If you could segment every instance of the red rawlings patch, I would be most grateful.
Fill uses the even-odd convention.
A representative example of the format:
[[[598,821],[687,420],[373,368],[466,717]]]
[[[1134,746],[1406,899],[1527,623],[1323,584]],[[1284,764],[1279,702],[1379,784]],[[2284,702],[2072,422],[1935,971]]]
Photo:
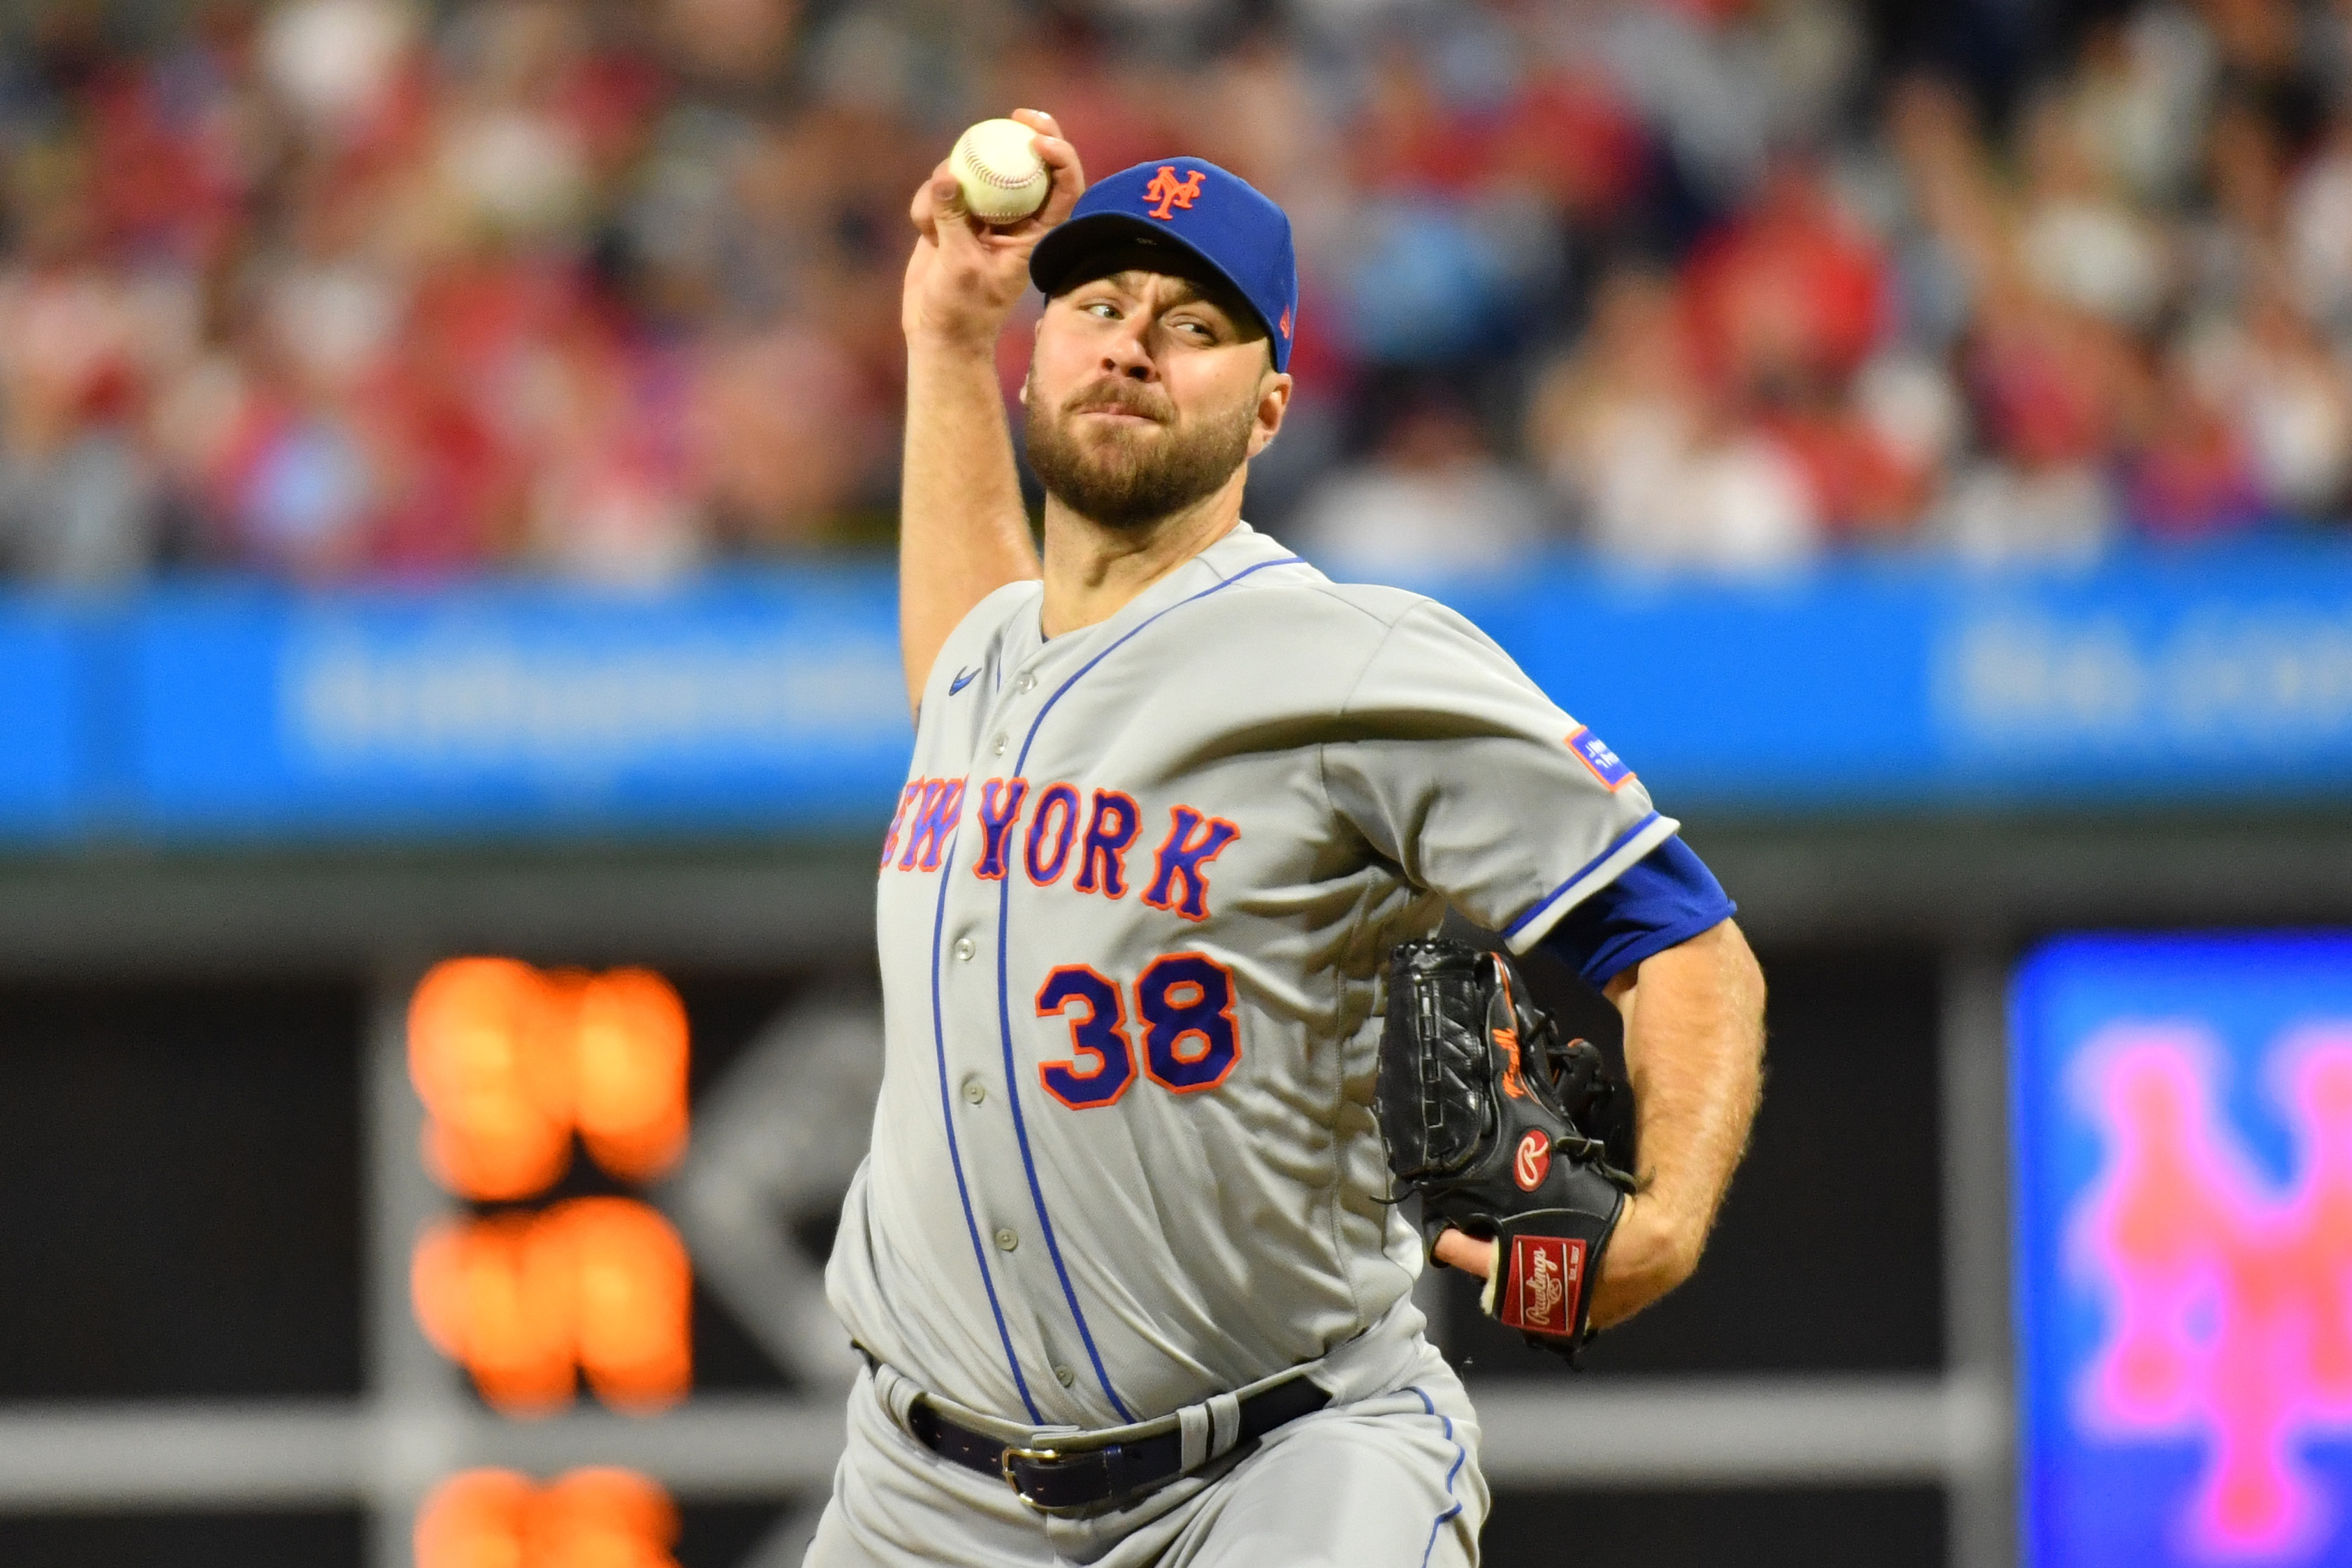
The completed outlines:
[[[1515,1152],[1512,1165],[1514,1180],[1525,1191],[1533,1192],[1542,1184],[1548,1173],[1552,1156],[1552,1142],[1541,1130],[1530,1130],[1521,1140]]]
[[[1582,1239],[1523,1236],[1513,1239],[1507,1289],[1496,1317],[1504,1325],[1528,1332],[1565,1336],[1570,1333],[1579,1316],[1586,1245]]]

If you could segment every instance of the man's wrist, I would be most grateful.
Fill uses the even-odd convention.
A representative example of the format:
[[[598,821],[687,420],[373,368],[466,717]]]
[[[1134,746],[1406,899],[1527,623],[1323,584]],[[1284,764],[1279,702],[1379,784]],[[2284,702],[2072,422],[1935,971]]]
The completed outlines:
[[[927,361],[950,365],[977,361],[986,362],[993,374],[997,346],[1007,317],[983,324],[947,325],[914,324],[905,332],[910,361]]]
[[[1704,1227],[1693,1222],[1674,1205],[1651,1192],[1627,1199],[1627,1207],[1611,1244],[1612,1269],[1662,1282],[1666,1289],[1680,1284],[1695,1273],[1705,1239]]]

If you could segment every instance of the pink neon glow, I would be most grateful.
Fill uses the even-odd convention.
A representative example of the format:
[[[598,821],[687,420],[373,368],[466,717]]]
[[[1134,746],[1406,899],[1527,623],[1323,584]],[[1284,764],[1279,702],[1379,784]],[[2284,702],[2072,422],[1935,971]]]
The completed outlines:
[[[2321,1549],[2336,1532],[2332,1509],[2299,1458],[2301,1445],[2315,1438],[2352,1436],[2352,1019],[2295,1028],[2270,1052],[2267,1087],[2295,1142],[2294,1175],[2283,1191],[2261,1176],[2227,1121],[2217,1093],[2218,1042],[2195,1023],[2130,1024],[2109,1028],[2084,1050],[2074,1086],[2081,1107],[2104,1135],[2107,1161],[2069,1219],[2072,1258],[2106,1310],[2106,1331],[2079,1391],[2085,1425],[2118,1436],[2201,1437],[2207,1452],[2185,1528],[2186,1546],[2206,1560],[2294,1559]]]

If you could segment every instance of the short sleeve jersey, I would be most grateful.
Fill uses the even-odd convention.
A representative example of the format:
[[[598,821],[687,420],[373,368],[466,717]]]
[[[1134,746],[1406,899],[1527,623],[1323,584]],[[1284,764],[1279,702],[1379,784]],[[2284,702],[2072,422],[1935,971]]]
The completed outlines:
[[[1520,949],[1676,831],[1620,761],[1466,621],[1429,599],[1392,589],[1340,585],[1244,524],[1098,625],[1045,640],[1036,582],[1008,585],[979,605],[945,644],[921,700],[912,769],[882,849],[877,927],[887,1044],[871,1151],[846,1203],[828,1279],[835,1308],[861,1345],[934,1393],[1016,1423],[1099,1427],[1150,1418],[1323,1355],[1381,1319],[1409,1290],[1422,1263],[1418,1238],[1395,1210],[1372,1110],[1381,964],[1395,942],[1433,931],[1449,903]]]

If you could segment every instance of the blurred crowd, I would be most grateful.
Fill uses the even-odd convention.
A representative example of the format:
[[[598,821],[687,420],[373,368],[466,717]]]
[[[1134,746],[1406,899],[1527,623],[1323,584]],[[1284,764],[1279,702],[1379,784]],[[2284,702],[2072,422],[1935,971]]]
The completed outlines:
[[[44,0],[0,20],[0,575],[92,586],[189,566],[321,581],[527,572],[653,584],[722,562],[879,544],[891,536],[902,365],[896,311],[909,194],[967,121],[1025,104],[1055,112],[1096,173],[1183,150],[1241,172],[1286,204],[1297,226],[1304,279],[1293,420],[1254,471],[1248,512],[1299,546],[1370,571],[1507,564],[1555,547],[1661,567],[1757,572],[1855,550],[2074,561],[2133,544],[2333,530],[2352,501],[2352,0],[2181,0],[2032,8],[1963,0],[1927,8],[1796,0]]]

